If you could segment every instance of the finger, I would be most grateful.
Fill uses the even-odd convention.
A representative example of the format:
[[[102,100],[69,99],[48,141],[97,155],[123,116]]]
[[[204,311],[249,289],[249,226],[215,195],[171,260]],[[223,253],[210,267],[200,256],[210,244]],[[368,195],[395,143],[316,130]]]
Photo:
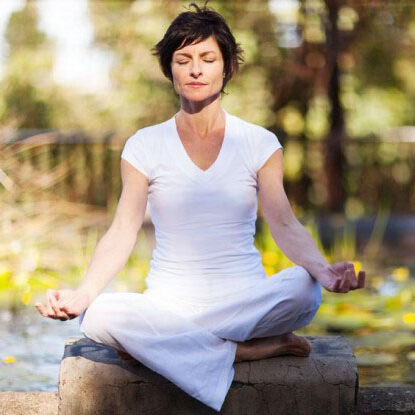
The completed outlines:
[[[49,315],[55,315],[56,313],[52,306],[53,304],[54,306],[53,293],[54,290],[50,289],[47,289],[46,292],[47,301],[46,304],[46,308],[48,312]]]
[[[359,286],[359,282],[355,274],[350,272],[350,279],[349,277],[350,285],[350,290],[354,290],[360,288]]]
[[[348,268],[354,271],[355,270],[354,263],[352,262],[347,262],[348,266]]]
[[[344,262],[339,262],[335,264],[336,266],[336,270],[340,275],[344,275],[345,271],[351,268],[355,269],[354,268],[354,264],[352,262],[342,261]]]
[[[66,313],[61,310],[58,304],[57,298],[59,298],[59,294],[58,290],[53,290],[49,289],[51,290],[47,290],[47,295],[50,307],[52,311],[49,316],[53,318],[58,318],[63,321],[69,319],[69,318]]]
[[[49,296],[50,304],[52,308],[56,314],[59,314],[60,310],[58,302],[59,297],[59,293],[58,290],[51,290],[53,291],[49,291]]]
[[[68,298],[64,299],[61,299],[58,303],[59,307],[61,310],[65,308],[72,300],[72,298]]]
[[[348,268],[345,273],[345,278],[347,282],[347,292],[350,290],[353,284],[353,281],[357,286],[357,281],[354,275],[354,271],[349,268]]]
[[[73,302],[73,298],[62,299],[58,304],[59,304],[59,308],[62,312],[66,313],[70,318],[70,314],[68,311],[68,306]],[[70,306],[69,308],[71,308]]]
[[[350,272],[354,280],[356,278],[356,274],[355,267],[353,263],[349,263],[348,268],[348,269]]]
[[[349,285],[349,289],[352,290],[358,288],[358,282],[354,270],[350,269],[348,271]]]
[[[55,316],[61,320],[64,321],[69,319],[67,312],[62,310],[59,308],[57,308],[55,312]]]
[[[366,277],[365,271],[361,270],[358,274],[358,288],[363,288],[365,285],[365,275]]]
[[[331,291],[334,292],[338,292],[339,290],[340,285],[342,280],[340,279],[342,278],[337,278],[333,286]]]
[[[43,316],[47,317],[47,313],[44,306],[40,303],[35,303],[35,307],[39,313]]]
[[[339,276],[343,274],[345,267],[345,263],[343,262],[339,262],[332,264],[330,267],[332,272]]]
[[[35,306],[39,312],[42,316],[55,319],[56,317],[54,314],[50,315],[46,306],[45,306],[40,303],[36,303]]]
[[[348,271],[346,271],[339,286],[339,292],[343,293],[347,293],[349,291],[350,285],[350,284],[348,276]]]
[[[69,318],[66,312],[62,310],[60,306],[59,305],[60,294],[58,290],[54,290],[50,291],[50,297],[51,306],[54,312],[54,315],[58,318],[63,321],[69,319]]]

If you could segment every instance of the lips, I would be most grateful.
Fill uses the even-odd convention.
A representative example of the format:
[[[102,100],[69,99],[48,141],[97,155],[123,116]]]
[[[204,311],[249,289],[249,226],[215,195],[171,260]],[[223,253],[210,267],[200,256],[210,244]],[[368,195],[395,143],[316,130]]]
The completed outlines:
[[[205,83],[196,82],[193,82],[185,84],[188,85],[199,86],[206,85]]]

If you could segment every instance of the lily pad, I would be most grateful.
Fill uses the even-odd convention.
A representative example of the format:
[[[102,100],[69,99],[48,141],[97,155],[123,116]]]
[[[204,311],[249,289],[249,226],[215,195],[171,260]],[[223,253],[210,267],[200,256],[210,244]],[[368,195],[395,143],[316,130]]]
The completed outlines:
[[[322,316],[320,319],[321,322],[326,325],[327,329],[330,331],[352,331],[370,326],[370,323],[373,318],[370,314],[364,313],[357,313],[352,314],[342,314],[330,316]]]
[[[364,336],[358,336],[354,337],[351,341],[353,347],[377,347],[375,348],[391,351],[398,351],[402,348],[409,346],[415,345],[415,338],[412,334],[407,332],[393,331],[379,331],[381,332],[372,333],[368,335]]]
[[[362,354],[356,355],[356,357],[358,366],[371,367],[389,365],[394,363],[397,361],[397,357],[392,354],[386,353],[368,354],[370,353]]]
[[[407,359],[415,363],[415,351],[412,351],[406,354]]]

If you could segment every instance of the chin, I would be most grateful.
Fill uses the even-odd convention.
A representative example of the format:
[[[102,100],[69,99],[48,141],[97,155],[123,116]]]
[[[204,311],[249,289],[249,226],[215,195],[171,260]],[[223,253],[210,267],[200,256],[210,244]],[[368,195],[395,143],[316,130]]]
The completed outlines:
[[[191,101],[198,102],[204,101],[208,100],[211,96],[212,95],[199,95],[201,96],[194,94],[196,95],[187,96],[186,98]]]
[[[208,100],[211,98],[216,97],[219,93],[220,95],[220,90],[219,90],[215,92],[210,92],[208,93],[200,91],[194,91],[194,93],[189,93],[186,90],[186,93],[182,95],[186,99],[190,101],[198,102]]]
[[[194,94],[184,94],[183,97],[187,100],[195,102],[199,102],[207,100],[213,95],[211,94],[205,94],[207,93],[201,94],[196,93]]]

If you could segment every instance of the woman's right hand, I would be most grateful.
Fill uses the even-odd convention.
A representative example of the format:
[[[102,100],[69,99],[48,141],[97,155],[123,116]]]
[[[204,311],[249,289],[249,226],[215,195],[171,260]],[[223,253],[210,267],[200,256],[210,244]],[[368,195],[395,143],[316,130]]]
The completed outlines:
[[[75,318],[84,312],[92,301],[91,300],[87,292],[79,290],[65,289],[47,289],[46,294],[46,305],[39,303],[35,303],[35,307],[42,316],[63,321]]]

